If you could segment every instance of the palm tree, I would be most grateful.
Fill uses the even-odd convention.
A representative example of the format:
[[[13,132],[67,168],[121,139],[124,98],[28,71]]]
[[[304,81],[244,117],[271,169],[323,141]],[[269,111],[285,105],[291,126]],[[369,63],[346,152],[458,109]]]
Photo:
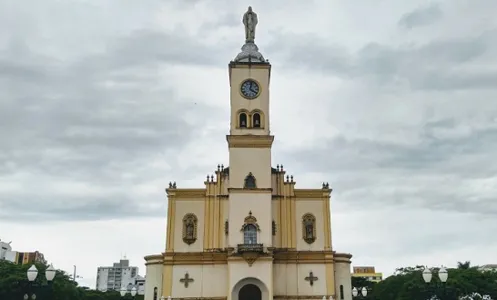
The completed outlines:
[[[467,261],[463,262],[457,262],[457,268],[460,269],[468,269],[472,266],[471,265],[470,261]]]

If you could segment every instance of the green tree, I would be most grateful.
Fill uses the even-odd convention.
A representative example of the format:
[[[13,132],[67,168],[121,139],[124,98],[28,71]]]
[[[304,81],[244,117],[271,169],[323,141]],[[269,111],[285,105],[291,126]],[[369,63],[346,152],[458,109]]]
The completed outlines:
[[[457,262],[457,268],[460,269],[469,269],[471,264],[470,261],[466,261],[464,262]]]
[[[425,283],[422,277],[423,266],[398,268],[394,274],[376,285],[372,292],[372,299],[391,300],[425,300],[435,295],[442,300],[454,300],[461,296],[477,292],[481,294],[489,294],[492,298],[497,299],[497,273],[493,272],[481,272],[475,267],[448,269],[449,276],[446,283],[442,285],[436,273],[439,269],[435,269],[434,275],[430,284]],[[435,285],[446,287],[444,288],[434,288]]]
[[[45,276],[46,265],[40,264],[36,264],[38,271],[38,275],[34,283],[35,287],[33,291],[36,293],[38,300],[43,300],[47,299],[54,300],[122,300],[119,292],[114,291],[104,292],[92,290],[78,286],[77,283],[71,280],[68,274],[62,271],[57,270],[55,277],[49,289]],[[32,265],[18,265],[1,259],[0,264],[0,299],[13,300],[17,299],[21,300],[26,292],[28,287],[27,270]],[[143,300],[143,296],[137,295],[135,300]],[[126,299],[132,299],[129,295]]]

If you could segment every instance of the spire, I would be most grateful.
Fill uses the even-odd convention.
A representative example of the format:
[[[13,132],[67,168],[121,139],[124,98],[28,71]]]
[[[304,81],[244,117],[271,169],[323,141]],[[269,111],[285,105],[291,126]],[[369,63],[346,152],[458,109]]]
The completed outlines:
[[[267,63],[263,56],[259,51],[258,47],[255,43],[255,33],[256,27],[258,23],[258,19],[257,14],[253,11],[251,6],[249,6],[247,12],[245,12],[242,19],[245,29],[245,44],[241,47],[242,52],[239,53],[234,60],[236,62],[246,62],[263,63]]]

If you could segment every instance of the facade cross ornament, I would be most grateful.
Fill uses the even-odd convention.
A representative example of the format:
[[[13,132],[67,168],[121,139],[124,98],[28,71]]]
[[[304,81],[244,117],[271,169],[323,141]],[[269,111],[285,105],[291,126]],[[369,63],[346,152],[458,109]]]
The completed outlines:
[[[185,288],[188,288],[189,284],[190,283],[194,282],[194,279],[189,277],[188,271],[186,274],[185,272],[184,278],[180,279],[180,282],[183,283]]]
[[[304,278],[306,279],[304,280],[309,281],[310,285],[313,286],[314,282],[318,280],[318,279],[319,278],[314,276],[312,271],[310,271],[309,274],[309,276]]]

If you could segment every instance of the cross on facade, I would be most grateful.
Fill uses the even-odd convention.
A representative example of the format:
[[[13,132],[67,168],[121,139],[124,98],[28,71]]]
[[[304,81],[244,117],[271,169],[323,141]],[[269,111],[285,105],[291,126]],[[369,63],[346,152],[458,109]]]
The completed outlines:
[[[188,288],[189,284],[189,283],[194,282],[194,279],[189,277],[189,274],[187,273],[185,273],[184,278],[180,279],[180,282],[184,284],[185,288]]]
[[[305,280],[310,282],[310,285],[313,286],[314,281],[317,281],[318,279],[319,278],[314,276],[312,271],[310,272],[308,277],[305,277]]]

